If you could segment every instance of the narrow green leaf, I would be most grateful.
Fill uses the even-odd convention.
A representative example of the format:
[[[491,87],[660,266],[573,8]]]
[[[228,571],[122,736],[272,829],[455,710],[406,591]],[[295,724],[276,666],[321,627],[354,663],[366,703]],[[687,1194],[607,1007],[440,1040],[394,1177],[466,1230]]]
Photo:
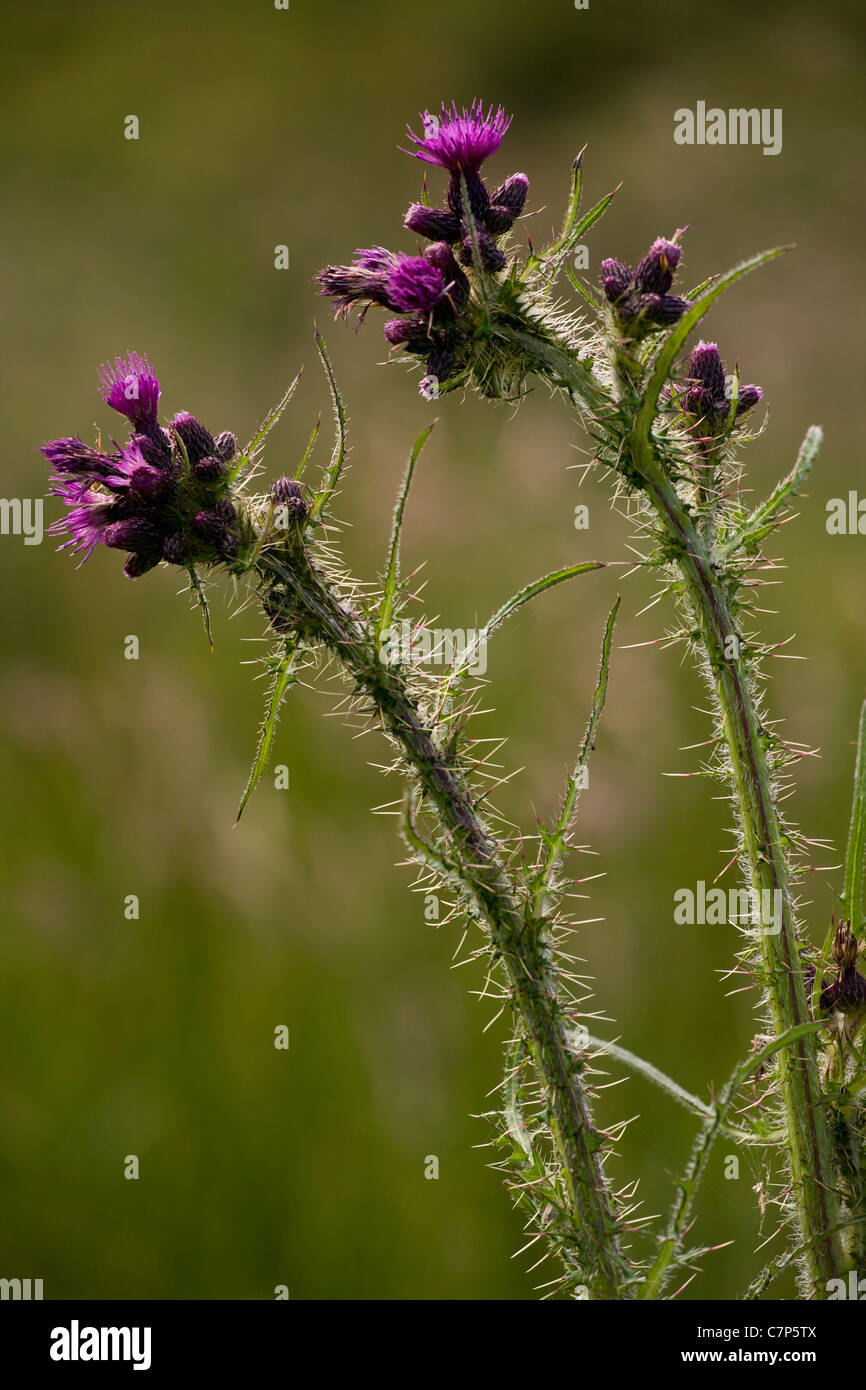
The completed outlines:
[[[744,523],[717,549],[718,556],[723,559],[731,555],[745,543],[756,543],[772,530],[775,524],[774,519],[791,498],[797,494],[803,485],[819,452],[823,439],[823,432],[819,426],[811,426],[806,434],[793,467],[761,504],[753,510]]]
[[[303,368],[301,368],[276,406],[272,409],[247,445],[236,457],[230,470],[230,481],[235,482],[253,465],[255,455],[281,417],[294,394],[303,374]]]
[[[330,360],[322,337],[317,327],[315,333],[316,346],[327,378],[335,416],[336,434],[335,443],[331,458],[320,487],[315,496],[310,512],[309,521],[314,521],[319,518],[334,492],[341,474],[346,454],[346,418],[344,405],[336,382]]]
[[[383,634],[390,624],[399,581],[399,566],[400,544],[405,508],[416,464],[419,457],[437,422],[435,418],[421,433],[416,440],[411,451],[403,477],[394,513],[387,568],[384,584],[383,597],[377,627],[377,643],[381,643]]]
[[[317,440],[321,425],[321,416],[319,415],[314,426],[304,453],[294,476],[295,481],[299,481],[302,477],[304,471],[311,456]]]
[[[248,801],[268,764],[281,705],[288,689],[298,680],[293,667],[298,653],[299,635],[293,634],[285,639],[283,652],[277,662],[253,763],[247,783],[242,796],[236,818],[235,825],[239,822]]]
[[[547,842],[547,851],[536,878],[533,895],[536,911],[541,911],[555,872],[565,850],[568,831],[573,822],[580,794],[582,777],[595,743],[598,726],[604,707],[607,692],[613,632],[621,601],[618,596],[608,616],[602,644],[599,672],[590,715],[574,769],[568,781],[559,818]]]
[[[852,932],[859,939],[863,926],[863,898],[864,854],[866,850],[866,700],[863,701],[859,719],[851,815],[845,862],[844,890],[842,898],[844,912],[849,919]]]

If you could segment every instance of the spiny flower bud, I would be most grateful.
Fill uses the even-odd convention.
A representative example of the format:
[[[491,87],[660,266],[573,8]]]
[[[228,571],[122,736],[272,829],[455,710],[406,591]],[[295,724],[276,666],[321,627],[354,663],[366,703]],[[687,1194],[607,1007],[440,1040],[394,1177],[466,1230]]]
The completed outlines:
[[[137,553],[129,556],[124,566],[123,574],[130,579],[137,579],[155,567],[159,562],[159,557],[141,553]]]
[[[524,207],[529,187],[529,180],[524,173],[516,173],[504,181],[491,196],[490,207],[485,218],[485,225],[492,235],[500,235],[509,229]]]
[[[193,463],[193,473],[197,479],[207,484],[216,484],[226,479],[228,475],[228,467],[224,460],[216,455],[209,455]]]
[[[163,542],[162,551],[163,559],[169,563],[179,565],[184,563],[188,554],[188,545],[184,536],[180,531],[166,537]]]
[[[285,508],[285,514],[290,521],[299,522],[304,521],[310,511],[301,486],[296,480],[284,476],[273,483],[270,490],[271,497],[276,507]]]
[[[427,206],[423,204],[413,203],[405,215],[404,224],[407,229],[433,241],[452,243],[459,239],[461,232],[461,221],[452,212]]]
[[[666,295],[672,285],[674,276],[682,256],[682,248],[674,242],[658,237],[638,264],[634,273],[634,283],[642,293]]]
[[[103,543],[110,548],[114,548],[136,552],[152,551],[160,546],[160,536],[152,524],[144,518],[132,517],[108,524],[103,535]]]
[[[731,409],[730,393],[726,382],[725,367],[716,343],[700,341],[692,351],[687,368],[687,375],[690,384],[680,397],[681,409],[696,421],[704,423],[709,431],[721,428],[728,419]],[[749,384],[739,386],[737,396],[736,419],[759,404],[763,394],[760,387]]]
[[[601,280],[605,295],[610,303],[615,303],[629,291],[632,281],[631,268],[615,258],[609,258],[602,261],[601,266]]]
[[[226,524],[215,509],[198,511],[193,518],[192,524],[195,531],[202,541],[215,546],[220,546],[226,536]]]
[[[230,431],[223,431],[215,437],[216,453],[227,463],[231,461],[237,450],[237,440],[235,435]]]
[[[189,412],[179,412],[171,422],[171,429],[181,441],[191,464],[195,463],[206,456],[214,454],[215,442],[209,431]]]
[[[482,227],[477,227],[474,239],[472,234],[467,234],[461,241],[459,250],[460,258],[464,265],[470,266],[474,263],[476,243],[478,250],[478,255],[484,269],[494,273],[503,269],[507,263],[507,259],[504,253],[497,247],[495,242],[488,232]]]

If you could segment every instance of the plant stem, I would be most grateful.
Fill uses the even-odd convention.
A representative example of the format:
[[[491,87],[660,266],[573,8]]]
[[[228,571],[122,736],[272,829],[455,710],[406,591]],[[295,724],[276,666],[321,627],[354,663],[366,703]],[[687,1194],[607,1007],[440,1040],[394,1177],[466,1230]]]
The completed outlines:
[[[754,905],[762,903],[765,891],[781,908],[781,921],[773,921],[773,932],[758,926],[763,976],[776,1036],[810,1021],[792,894],[787,852],[751,685],[741,654],[729,655],[729,642],[737,631],[729,600],[713,569],[709,553],[669,479],[664,474],[645,435],[635,432],[630,440],[632,462],[674,552],[690,606],[697,618],[727,749]],[[786,1114],[792,1180],[805,1251],[804,1258],[812,1297],[825,1297],[828,1280],[838,1277],[843,1261],[838,1237],[830,1233],[839,1220],[831,1142],[824,1117],[814,1041],[806,1036],[794,1047],[779,1053],[779,1067]]]
[[[546,942],[545,922],[517,895],[499,849],[476,810],[459,766],[440,746],[426,724],[398,669],[382,661],[372,627],[352,612],[300,545],[277,554],[263,554],[259,563],[269,621],[278,630],[302,628],[305,636],[322,643],[338,657],[357,688],[373,703],[387,735],[400,746],[424,793],[434,804],[459,876],[489,932],[492,951],[506,969],[514,1005],[546,1095],[550,1127],[562,1178],[579,1266],[593,1295],[604,1300],[632,1297],[625,1285],[632,1273],[621,1248],[618,1224],[600,1159],[602,1138],[594,1128],[581,1075],[581,1064],[567,1040],[564,1008]],[[283,616],[273,597],[281,588],[286,594]]]

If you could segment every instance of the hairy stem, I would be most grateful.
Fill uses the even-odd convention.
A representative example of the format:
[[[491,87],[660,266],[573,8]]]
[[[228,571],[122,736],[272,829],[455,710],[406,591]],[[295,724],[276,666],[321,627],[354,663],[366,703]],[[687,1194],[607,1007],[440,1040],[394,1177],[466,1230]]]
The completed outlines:
[[[621,1247],[617,1219],[601,1163],[602,1136],[594,1129],[579,1060],[567,1040],[563,1005],[546,941],[545,922],[517,895],[497,844],[479,816],[458,765],[437,743],[398,670],[382,661],[372,628],[349,609],[300,545],[277,555],[271,552],[260,558],[264,607],[275,630],[300,630],[311,640],[321,642],[339,659],[357,689],[371,701],[388,736],[399,745],[447,833],[452,858],[470,899],[489,930],[492,954],[502,961],[511,988],[514,1005],[545,1092],[550,1125],[563,1182],[578,1263],[592,1295],[606,1300],[632,1297],[626,1285],[632,1273]]]
[[[710,555],[674,487],[655,459],[649,438],[635,430],[630,439],[632,463],[674,553],[690,607],[698,622],[727,749],[754,905],[768,900],[781,906],[778,919],[758,925],[763,977],[776,1036],[810,1021],[791,885],[790,864],[749,676],[737,644],[737,630],[727,594],[714,571]],[[843,1260],[838,1236],[830,1233],[839,1220],[831,1142],[824,1114],[814,1041],[808,1036],[779,1054],[779,1067],[786,1114],[792,1180],[805,1252],[803,1257],[812,1297],[825,1297],[828,1280],[838,1276]]]

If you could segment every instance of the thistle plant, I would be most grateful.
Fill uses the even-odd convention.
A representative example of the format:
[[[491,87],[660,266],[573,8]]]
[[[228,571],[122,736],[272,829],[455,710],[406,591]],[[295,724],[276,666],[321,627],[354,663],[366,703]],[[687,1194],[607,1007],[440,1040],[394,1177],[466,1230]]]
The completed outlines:
[[[267,707],[241,813],[268,764],[282,703],[301,675],[337,667],[344,684],[346,718],[383,734],[399,779],[401,834],[420,890],[436,885],[462,929],[461,950],[488,962],[486,994],[510,1024],[499,1105],[488,1117],[495,1163],[551,1271],[544,1294],[627,1300],[671,1297],[691,1279],[711,1245],[687,1246],[715,1140],[722,1135],[757,1152],[787,1231],[787,1248],[739,1292],[760,1297],[784,1268],[797,1268],[803,1297],[819,1299],[864,1259],[866,1130],[865,981],[860,971],[866,831],[866,712],[861,719],[849,840],[837,919],[823,925],[823,945],[810,944],[796,889],[811,842],[783,818],[780,802],[797,751],[778,735],[766,709],[762,644],[752,627],[756,594],[777,562],[765,552],[819,453],[821,431],[811,426],[791,471],[756,508],[745,505],[739,453],[751,437],[762,390],[727,372],[718,344],[700,340],[685,358],[687,341],[722,292],[782,252],[774,249],[680,294],[684,231],[656,238],[633,267],[614,257],[601,260],[599,284],[586,284],[572,268],[573,250],[605,213],[612,193],[582,213],[583,157],[576,159],[562,233],[543,249],[519,252],[514,231],[527,203],[529,179],[516,172],[491,189],[482,171],[508,132],[510,116],[476,102],[422,115],[422,132],[408,131],[409,154],[449,176],[438,208],[425,189],[403,218],[403,231],[429,243],[415,254],[375,244],[317,276],[338,317],[383,308],[385,341],[417,370],[425,397],[473,389],[486,398],[516,402],[539,379],[580,420],[638,538],[642,567],[654,573],[678,616],[672,638],[687,647],[709,690],[713,728],[703,772],[723,784],[730,799],[745,904],[733,969],[761,993],[761,1033],[733,1048],[730,1081],[706,1102],[625,1048],[594,1036],[592,999],[586,979],[572,975],[568,857],[586,766],[599,731],[609,679],[618,597],[605,626],[594,699],[555,822],[518,834],[494,810],[491,793],[495,774],[472,725],[482,691],[475,658],[509,616],[553,587],[610,565],[590,559],[522,585],[438,672],[390,637],[399,622],[424,631],[410,582],[400,572],[401,531],[413,476],[433,425],[424,430],[410,451],[382,574],[372,585],[346,572],[335,542],[333,507],[347,452],[345,412],[323,339],[315,339],[334,409],[336,443],[316,483],[307,480],[318,425],[296,470],[260,490],[261,452],[300,378],[243,449],[228,430],[215,436],[187,411],[159,423],[160,385],[147,359],[133,354],[101,372],[102,398],[132,426],[128,442],[106,449],[72,436],[43,445],[65,513],[53,528],[85,560],[101,545],[126,552],[125,574],[134,580],[161,562],[183,570],[210,632],[206,582],[222,574],[260,606],[271,642]],[[614,1188],[609,1161],[623,1129],[596,1121],[598,1084],[612,1062],[648,1077],[701,1122],[664,1220],[642,1217],[632,1184]],[[569,287],[580,297],[580,313],[568,304]]]

